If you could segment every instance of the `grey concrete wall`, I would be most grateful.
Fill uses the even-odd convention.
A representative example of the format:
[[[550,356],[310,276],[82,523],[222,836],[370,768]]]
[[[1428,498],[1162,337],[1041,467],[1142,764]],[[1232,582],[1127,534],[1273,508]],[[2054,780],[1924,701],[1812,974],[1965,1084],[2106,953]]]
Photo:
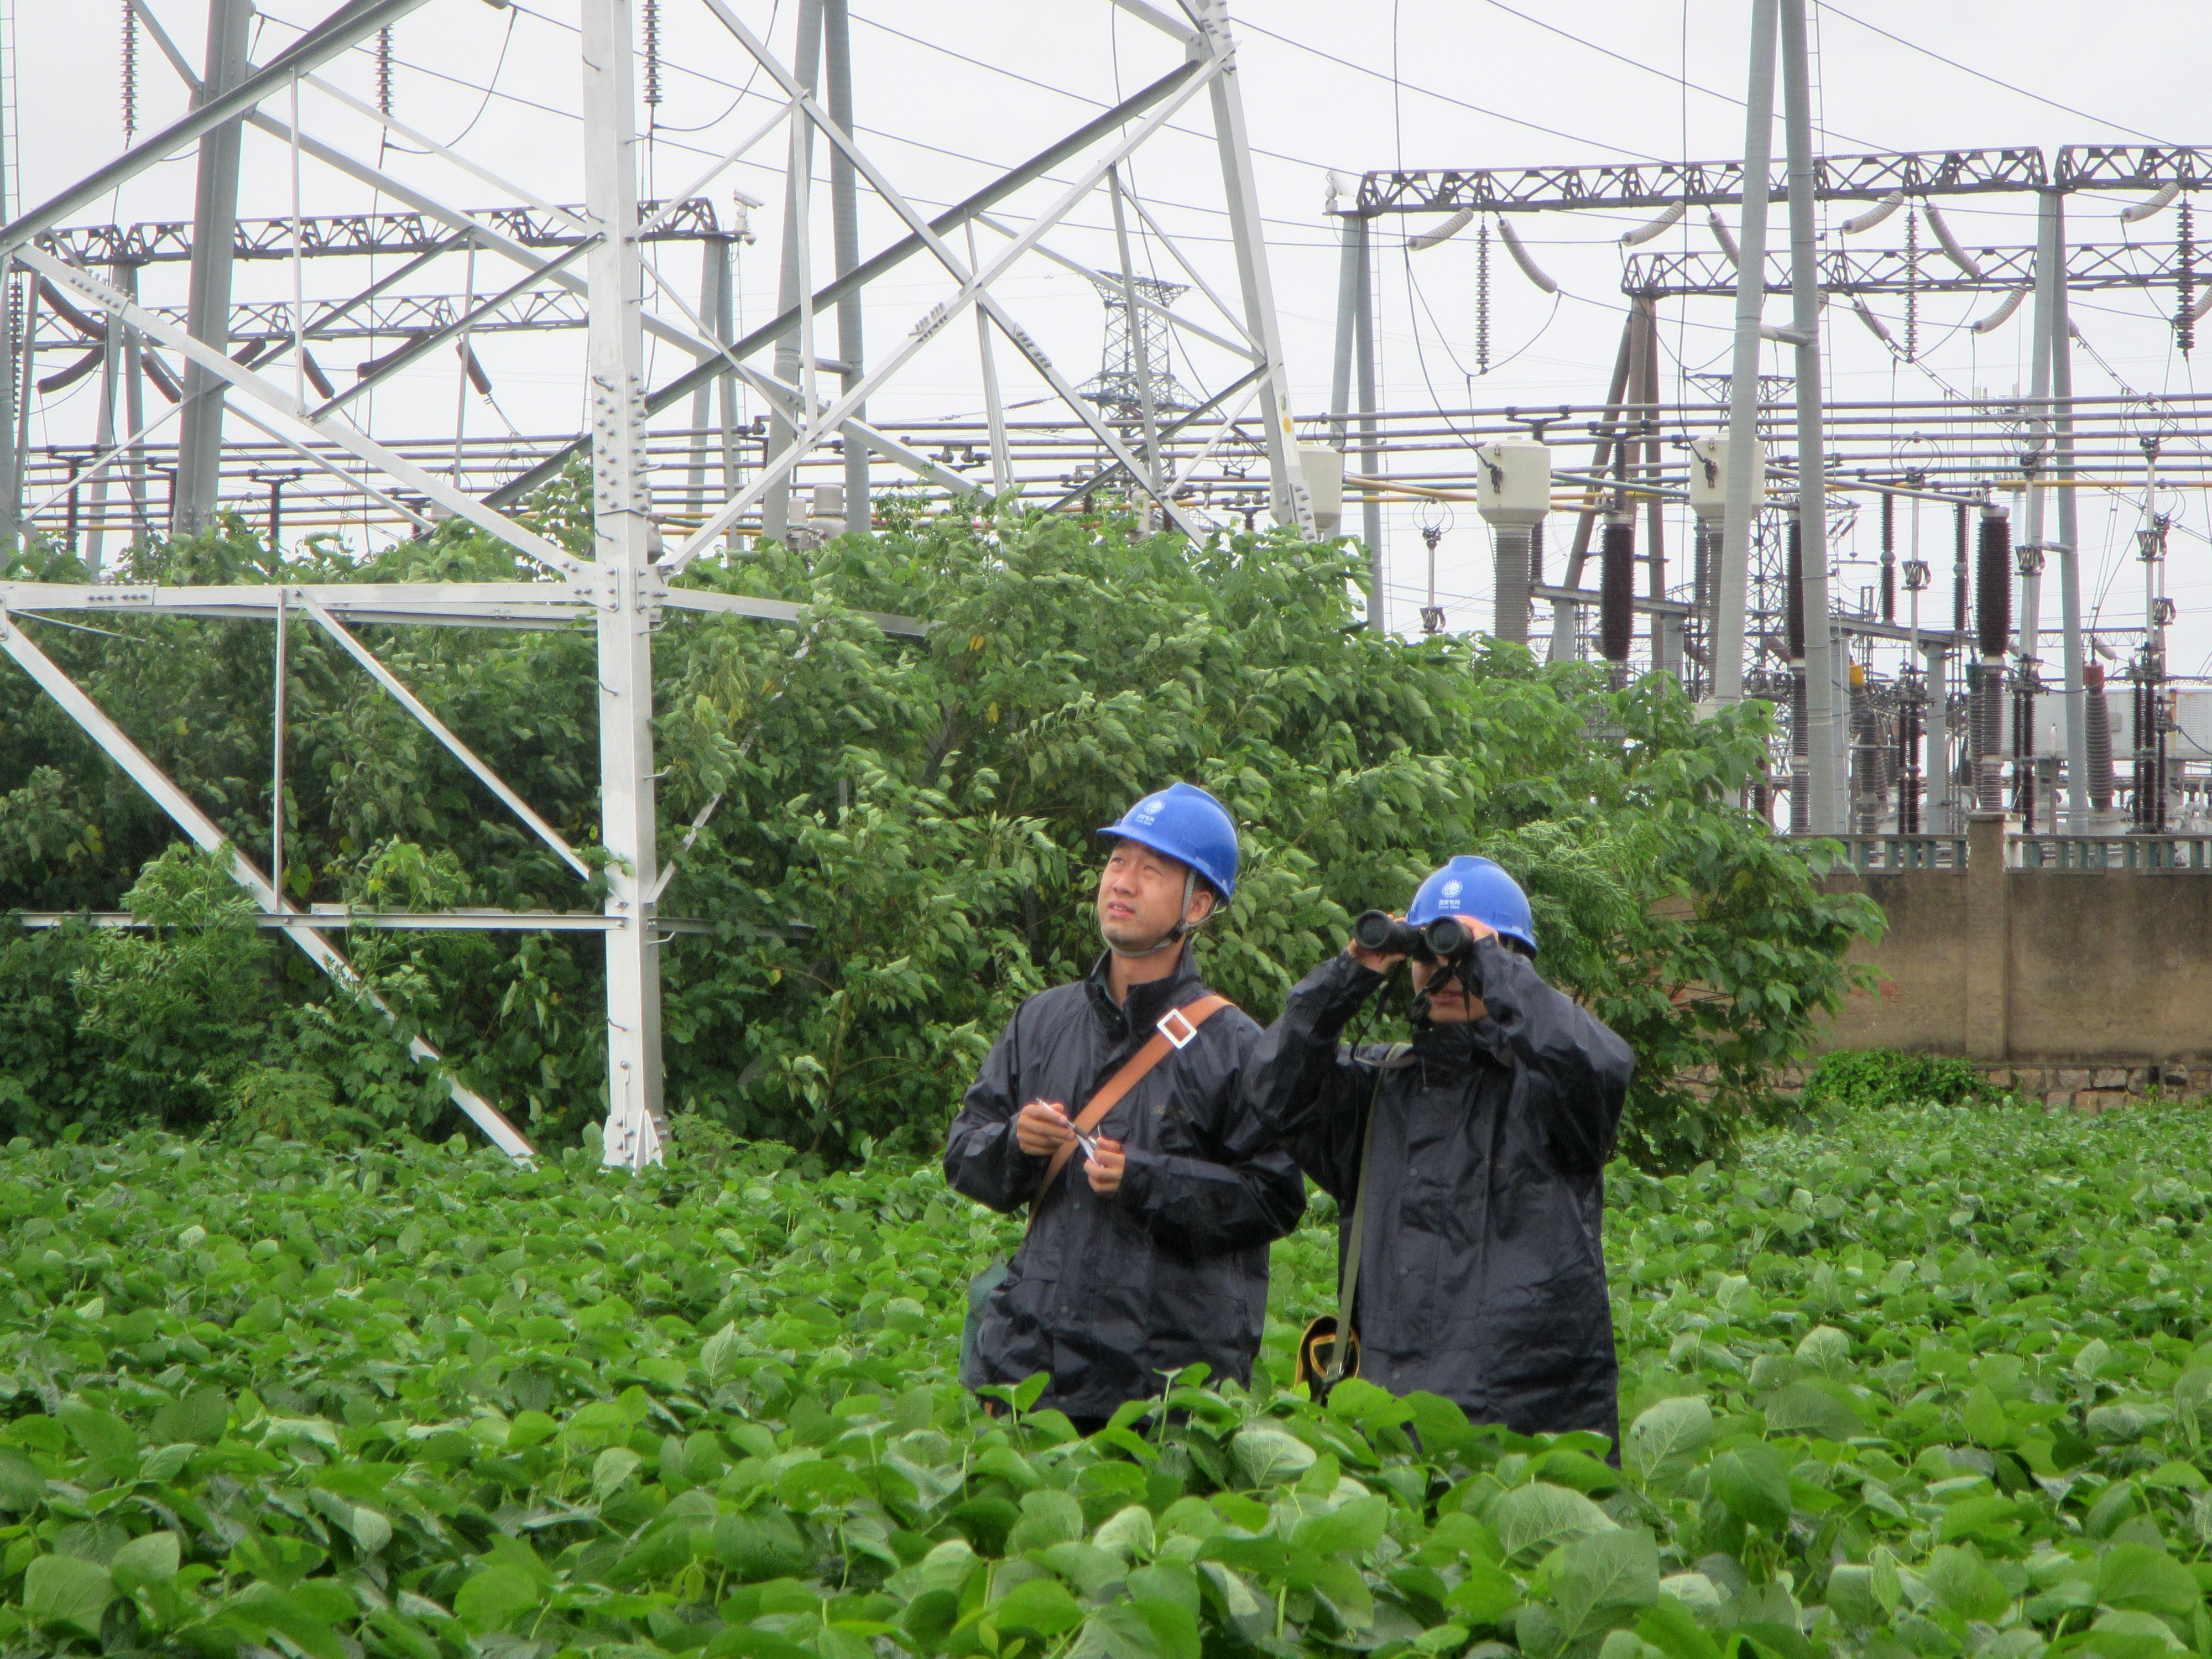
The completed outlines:
[[[2212,872],[2003,870],[1995,833],[1984,833],[1966,871],[1909,871],[1832,878],[1831,890],[1865,892],[1881,906],[1890,925],[1882,941],[1854,952],[1883,976],[1880,992],[1854,996],[1820,1039],[1819,1048],[1878,1047],[2043,1066],[2212,1065]]]

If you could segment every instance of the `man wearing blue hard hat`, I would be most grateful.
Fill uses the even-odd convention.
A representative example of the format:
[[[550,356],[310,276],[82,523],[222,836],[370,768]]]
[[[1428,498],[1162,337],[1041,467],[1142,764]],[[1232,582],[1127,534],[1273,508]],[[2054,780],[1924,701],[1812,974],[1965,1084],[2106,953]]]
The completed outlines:
[[[1202,788],[1182,782],[1143,798],[1099,834],[1108,844],[1094,906],[1105,950],[1087,977],[1027,999],[994,1042],[949,1133],[944,1170],[955,1189],[1003,1212],[1030,1206],[1029,1232],[1011,1262],[972,1284],[961,1375],[969,1387],[1018,1383],[1042,1371],[1051,1379],[1036,1407],[1060,1409],[1085,1432],[1101,1427],[1121,1403],[1160,1394],[1163,1376],[1202,1360],[1213,1377],[1248,1382],[1265,1321],[1268,1244],[1296,1226],[1304,1208],[1304,1183],[1287,1154],[1264,1147],[1237,1105],[1244,1061],[1260,1032],[1252,1019],[1205,987],[1195,965],[1190,935],[1233,896],[1239,859],[1236,830],[1226,810]]]
[[[1338,1320],[1317,1321],[1301,1352],[1301,1372],[1321,1391],[1351,1372],[1398,1394],[1425,1389],[1456,1401],[1474,1423],[1499,1422],[1522,1434],[1593,1429],[1618,1443],[1618,1376],[1602,1250],[1602,1170],[1613,1148],[1633,1058],[1626,1042],[1538,975],[1534,916],[1522,888],[1492,860],[1462,854],[1424,880],[1402,921],[1377,911],[1361,916],[1351,945],[1297,985],[1249,1064],[1244,1097],[1250,1115],[1340,1205]],[[1400,961],[1409,961],[1414,995],[1410,1045],[1340,1048],[1344,1028]]]

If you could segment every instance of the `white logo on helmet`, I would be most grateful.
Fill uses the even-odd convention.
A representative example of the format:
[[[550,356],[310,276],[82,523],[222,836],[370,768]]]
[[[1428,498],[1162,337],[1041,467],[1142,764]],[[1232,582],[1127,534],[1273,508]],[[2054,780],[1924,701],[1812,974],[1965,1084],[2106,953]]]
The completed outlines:
[[[1441,889],[1442,896],[1449,899],[1455,899],[1460,896],[1463,890],[1463,883],[1456,878],[1447,881]]]
[[[1167,797],[1160,796],[1146,799],[1130,811],[1129,817],[1132,822],[1150,824],[1158,813],[1166,809]]]

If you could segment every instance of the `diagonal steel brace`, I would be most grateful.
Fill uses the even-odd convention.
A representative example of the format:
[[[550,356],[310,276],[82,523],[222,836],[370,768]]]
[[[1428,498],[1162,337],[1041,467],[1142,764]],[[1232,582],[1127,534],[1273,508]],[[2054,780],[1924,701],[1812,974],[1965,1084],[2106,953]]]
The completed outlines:
[[[289,917],[281,931],[327,975],[365,1000],[392,1024],[398,1023],[389,1006],[365,983],[344,957],[271,886],[265,875],[223,835],[218,825],[30,639],[9,609],[0,604],[0,649],[4,649],[82,729],[204,851],[227,853],[233,878],[250,893],[264,912]],[[436,1049],[419,1035],[410,1040],[409,1051],[416,1060],[435,1066],[444,1074],[451,1097],[501,1150],[519,1162],[535,1158],[535,1148],[502,1113],[453,1077]]]
[[[501,778],[489,765],[478,757],[320,602],[302,590],[293,589],[290,595],[326,633],[362,666],[452,754],[579,874],[588,879],[592,872],[566,841]]]

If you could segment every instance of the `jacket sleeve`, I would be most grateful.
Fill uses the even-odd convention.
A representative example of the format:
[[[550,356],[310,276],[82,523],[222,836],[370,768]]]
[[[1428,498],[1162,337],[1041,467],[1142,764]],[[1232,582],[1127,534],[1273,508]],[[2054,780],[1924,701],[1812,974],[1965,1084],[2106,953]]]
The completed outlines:
[[[1016,1212],[1033,1196],[1047,1170],[1049,1158],[1022,1152],[1015,1139],[1013,1121],[1018,1112],[1019,1024],[1027,1005],[1018,1010],[988,1054],[979,1075],[964,1094],[962,1107],[950,1128],[943,1166],[948,1183],[954,1190],[1001,1212]]]
[[[1245,1066],[1242,1107],[1247,1121],[1237,1133],[1279,1147],[1340,1204],[1348,1202],[1358,1184],[1361,1120],[1373,1088],[1374,1068],[1348,1050],[1340,1051],[1339,1038],[1350,1019],[1384,978],[1340,952],[1308,974],[1291,992],[1279,1018],[1263,1033]]]
[[[1474,951],[1476,994],[1482,1000],[1510,1056],[1547,1085],[1531,1096],[1542,1119],[1539,1127],[1556,1164],[1564,1170],[1595,1174],[1612,1156],[1633,1062],[1633,1053],[1620,1036],[1571,999],[1543,981],[1528,959],[1489,939]]]
[[[1240,1018],[1241,1030],[1218,1056],[1227,1062],[1204,1090],[1204,1120],[1193,1125],[1212,1158],[1130,1148],[1115,1202],[1137,1215],[1156,1243],[1195,1255],[1263,1246],[1294,1230],[1305,1211],[1304,1184],[1292,1159],[1255,1133],[1238,1105],[1245,1063],[1258,1036],[1258,1028]]]

